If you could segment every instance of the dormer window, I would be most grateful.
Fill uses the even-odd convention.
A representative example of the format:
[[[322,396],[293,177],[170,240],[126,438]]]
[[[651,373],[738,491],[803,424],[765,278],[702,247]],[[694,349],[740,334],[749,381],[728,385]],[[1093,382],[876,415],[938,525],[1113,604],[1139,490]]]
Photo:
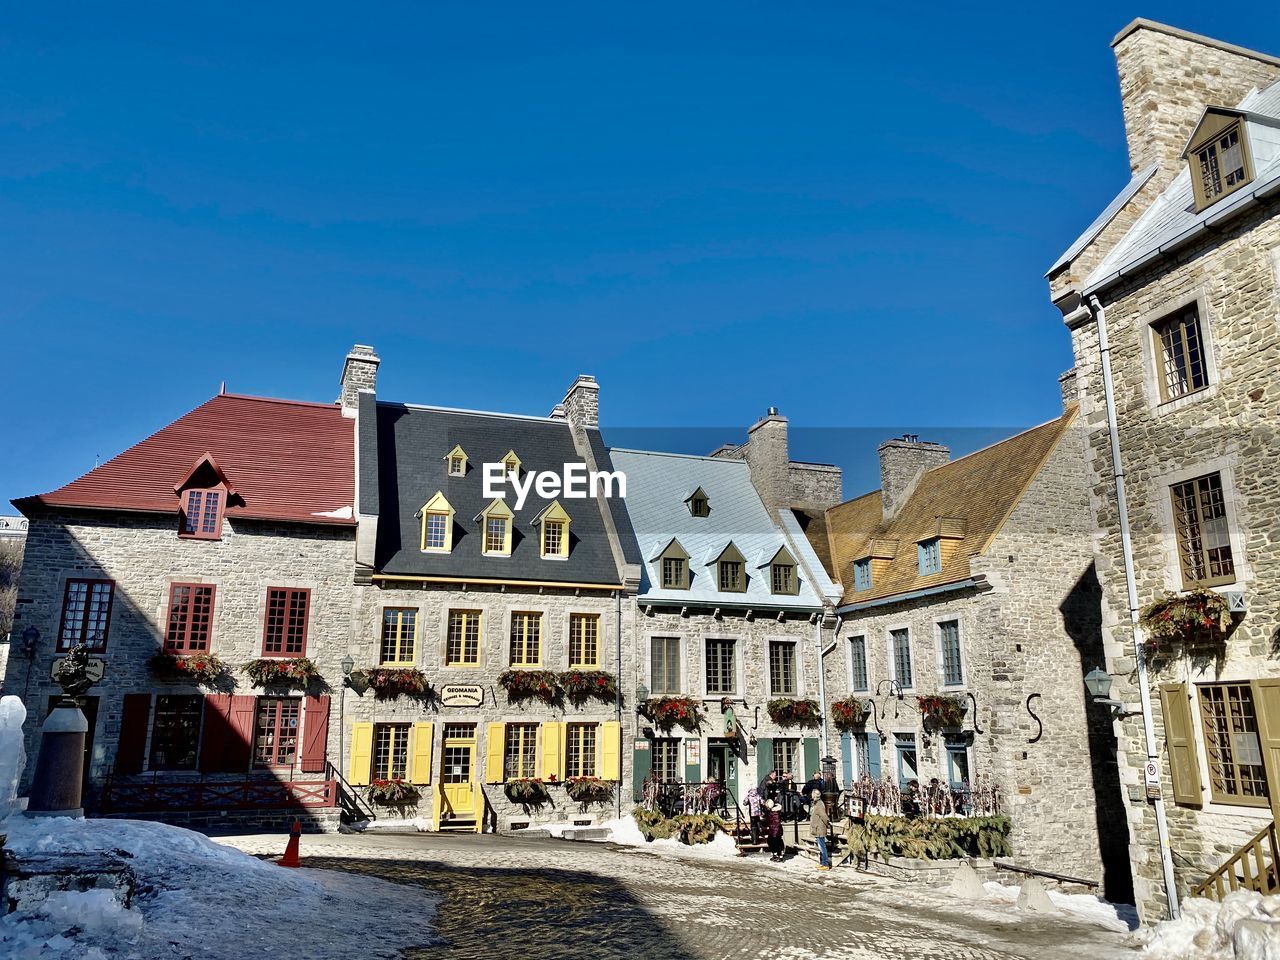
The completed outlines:
[[[710,512],[709,499],[706,493],[700,487],[685,501],[690,511],[691,516],[702,518],[709,517]]]
[[[792,554],[783,546],[768,561],[771,593],[775,595],[799,595],[799,584],[797,574],[797,562]]]
[[[512,449],[502,458],[503,471],[504,475],[515,474],[518,478],[521,474],[522,462]]]
[[[464,477],[467,471],[468,458],[460,445],[456,445],[445,457],[447,468],[447,474],[451,477]]]
[[[210,454],[205,454],[194,465],[183,480],[174,487],[174,492],[179,498],[179,535],[184,538],[197,539],[220,539],[222,522],[228,500],[235,494],[225,476]]]
[[[689,558],[688,554],[677,540],[672,539],[662,551],[655,558],[658,564],[661,583],[661,588],[669,590],[686,590],[690,589]]]
[[[855,593],[870,590],[873,584],[871,558],[867,557],[854,562],[853,568],[854,586]]]
[[[920,576],[941,572],[941,544],[937,537],[918,543],[918,567]]]
[[[481,524],[482,536],[482,553],[487,556],[510,556],[512,547],[512,526],[514,516],[503,500],[495,498],[475,520]]]
[[[450,553],[452,548],[452,537],[454,522],[454,510],[442,493],[438,491],[424,506],[421,512],[421,550],[427,552]]]
[[[745,592],[747,587],[745,565],[745,559],[733,543],[729,543],[716,560],[718,588],[721,592],[738,593]]]
[[[1211,107],[1206,110],[1191,137],[1184,155],[1189,163],[1197,210],[1203,210],[1251,181],[1254,175],[1245,115],[1219,107]]]
[[[540,529],[541,557],[545,559],[567,559],[569,555],[569,529],[571,520],[559,502],[555,501],[539,514],[534,521],[534,525]]]

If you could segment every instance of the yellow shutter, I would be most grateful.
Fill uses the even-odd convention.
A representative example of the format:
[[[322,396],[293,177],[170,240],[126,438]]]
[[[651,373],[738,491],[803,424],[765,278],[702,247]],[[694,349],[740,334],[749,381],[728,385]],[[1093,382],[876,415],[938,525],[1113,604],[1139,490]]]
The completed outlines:
[[[492,784],[502,783],[504,779],[504,765],[505,727],[504,723],[487,723],[486,728],[486,771],[485,782]]]
[[[352,726],[351,750],[349,759],[348,780],[351,785],[368,785],[371,780],[372,751],[374,724],[370,722],[355,722]]]
[[[1186,685],[1181,683],[1162,684],[1160,689],[1166,744],[1169,756],[1175,803],[1186,806],[1201,807],[1203,803],[1201,778],[1189,697]]]
[[[601,748],[599,752],[600,764],[600,777],[605,780],[612,781],[620,781],[621,725],[618,721],[608,721],[601,724],[600,730],[601,740]]]
[[[546,722],[541,724],[542,738],[542,756],[541,777],[545,780],[563,780],[564,770],[564,745],[566,724],[562,722]]]
[[[1261,742],[1265,775],[1274,818],[1280,823],[1280,679],[1272,678],[1253,681],[1255,709]]]
[[[412,753],[411,766],[411,780],[413,784],[423,785],[431,783],[432,767],[433,739],[433,722],[418,722],[413,725]]]

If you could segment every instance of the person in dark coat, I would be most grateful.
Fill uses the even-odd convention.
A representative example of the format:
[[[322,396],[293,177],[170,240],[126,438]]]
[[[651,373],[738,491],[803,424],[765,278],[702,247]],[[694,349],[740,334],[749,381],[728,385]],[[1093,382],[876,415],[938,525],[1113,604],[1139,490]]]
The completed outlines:
[[[782,821],[780,804],[772,799],[765,802],[765,816],[767,840],[767,847],[771,854],[771,861],[779,862],[783,859],[784,845],[782,835]]]
[[[777,769],[768,772],[762,780],[758,788],[759,795],[764,800],[768,800],[775,799],[780,788],[779,777]]]

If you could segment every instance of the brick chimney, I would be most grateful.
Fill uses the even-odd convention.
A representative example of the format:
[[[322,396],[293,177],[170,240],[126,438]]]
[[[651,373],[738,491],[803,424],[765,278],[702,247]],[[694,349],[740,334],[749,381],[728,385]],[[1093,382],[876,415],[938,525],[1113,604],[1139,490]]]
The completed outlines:
[[[358,398],[360,390],[376,391],[377,372],[380,360],[372,346],[356,344],[345,358],[341,379],[341,394],[339,400],[344,417],[355,417],[358,404]]]
[[[916,435],[909,434],[882,443],[878,449],[881,477],[881,491],[885,518],[891,517],[906,502],[915,483],[924,471],[949,462],[950,449],[940,444],[920,440]]]
[[[563,415],[573,427],[580,428],[599,429],[599,385],[592,375],[580,374],[569,389],[562,403],[558,407],[563,407]],[[558,420],[557,410],[553,410],[552,416]]]
[[[1130,23],[1112,41],[1118,70],[1131,169],[1136,172],[1157,161],[1162,166],[1157,178],[1165,184],[1182,168],[1182,150],[1205,106],[1235,106],[1251,89],[1264,87],[1280,78],[1280,58],[1257,52],[1140,18]]]

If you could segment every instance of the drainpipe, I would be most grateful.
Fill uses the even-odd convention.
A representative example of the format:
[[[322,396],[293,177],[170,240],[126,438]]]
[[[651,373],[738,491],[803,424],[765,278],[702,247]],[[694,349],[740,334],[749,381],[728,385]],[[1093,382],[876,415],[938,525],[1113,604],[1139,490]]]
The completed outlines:
[[[821,718],[822,755],[818,760],[833,755],[829,748],[828,733],[827,706],[825,686],[824,658],[837,646],[839,632],[843,623],[842,619],[837,618],[832,641],[824,650],[822,646],[822,640],[821,629],[823,619],[820,615],[816,623],[815,638],[815,643],[818,654],[817,660],[818,672],[818,687]]]
[[[619,757],[619,780],[615,793],[615,819],[621,819],[622,789],[623,780],[621,776],[624,757],[621,740],[622,734],[622,689],[623,685],[622,666],[622,608],[621,591],[615,591],[615,633],[616,663],[615,718],[620,732]],[[633,767],[632,772],[633,778],[635,774]]]
[[[1089,303],[1097,329],[1117,508],[1119,519],[1126,586],[1140,696],[1141,714],[1148,762],[1158,762],[1156,739],[1152,719],[1149,683],[1143,651],[1144,637],[1141,626],[1126,495],[1125,474],[1121,456],[1108,341],[1103,309],[1097,296],[1090,296]],[[1158,795],[1154,801],[1159,851],[1162,863],[1164,884],[1170,919],[1176,919],[1180,913],[1163,797]]]

